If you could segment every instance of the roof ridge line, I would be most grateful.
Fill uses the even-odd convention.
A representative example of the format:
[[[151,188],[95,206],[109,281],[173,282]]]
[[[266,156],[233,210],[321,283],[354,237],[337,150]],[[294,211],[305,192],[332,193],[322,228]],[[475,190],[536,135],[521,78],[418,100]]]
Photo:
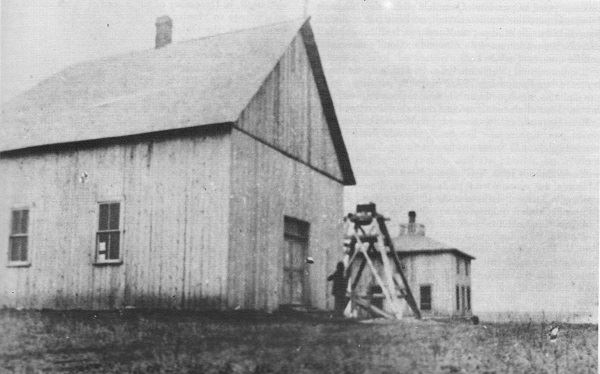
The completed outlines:
[[[236,29],[225,31],[220,33],[207,35],[191,39],[188,39],[172,43],[171,45],[176,44],[180,44],[202,40],[225,35],[229,34],[233,34],[241,32],[263,28],[271,27],[287,23],[292,23],[290,22],[304,20],[304,22],[310,19],[310,15],[309,17],[303,17],[291,18],[284,21],[280,21],[272,23],[255,26],[244,28]]]
[[[68,70],[82,66],[89,63],[113,59],[119,57],[127,57],[155,50],[155,48],[147,48],[145,49],[140,49],[125,51],[113,54],[86,59],[69,64],[50,74],[44,77],[31,87],[23,91],[18,93],[12,97],[5,100],[0,100],[0,104],[3,106],[8,104],[12,101],[17,99],[28,91],[44,82],[57,76],[60,76]],[[220,33],[207,35],[200,37],[178,41],[175,41],[165,46],[167,48],[173,45],[178,45],[192,43],[196,41],[208,39],[229,34],[233,34],[245,31],[275,26],[296,21],[304,20],[303,24],[311,18],[310,16],[306,17],[302,17],[292,18],[282,21],[245,28],[236,29]]]

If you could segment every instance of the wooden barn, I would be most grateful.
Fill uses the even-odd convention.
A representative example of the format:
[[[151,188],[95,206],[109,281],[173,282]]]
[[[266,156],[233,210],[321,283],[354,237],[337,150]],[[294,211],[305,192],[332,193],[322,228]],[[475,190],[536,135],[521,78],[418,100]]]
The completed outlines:
[[[356,184],[309,21],[297,20],[221,34],[185,42],[171,43],[171,19],[163,16],[157,20],[156,48],[72,65],[3,105],[0,151],[0,252],[0,307],[104,309],[131,306],[143,308],[231,308],[273,310],[290,303],[329,309],[333,305],[326,278],[338,261],[342,231],[343,186]]]
[[[416,222],[416,212],[410,211],[408,224],[401,224],[399,235],[393,240],[394,246],[402,264],[409,284],[423,317],[460,317],[472,315],[471,279],[471,261],[476,258],[460,250],[425,236],[425,226]],[[408,307],[406,312],[410,313]]]

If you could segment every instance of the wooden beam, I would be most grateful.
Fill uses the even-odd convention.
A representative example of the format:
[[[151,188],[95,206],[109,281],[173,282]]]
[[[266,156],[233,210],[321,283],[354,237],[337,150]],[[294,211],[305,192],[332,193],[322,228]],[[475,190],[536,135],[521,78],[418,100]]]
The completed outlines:
[[[388,246],[392,254],[392,258],[395,264],[397,270],[401,278],[405,288],[407,294],[406,299],[414,314],[417,319],[421,319],[421,314],[419,310],[407,280],[402,270],[401,264],[394,247],[385,223],[385,219],[382,215],[377,215],[377,221],[381,231],[384,236],[385,240],[384,245]]]
[[[360,250],[362,251],[373,275],[377,283],[381,289],[383,294],[384,294],[390,305],[393,305],[393,301],[390,293],[388,289],[385,285],[383,281],[377,272],[377,270],[370,259],[367,253],[368,252],[364,248],[364,247]],[[362,243],[361,242],[361,247],[362,247]]]
[[[395,319],[395,316],[392,315],[375,306],[370,303],[363,300],[357,297],[357,298],[353,299],[357,306],[359,306],[369,312],[370,312],[375,315],[378,315],[385,318],[390,319]]]
[[[351,286],[351,292],[353,292],[356,287],[357,286],[360,279],[362,273],[366,265],[366,261],[365,258],[363,258],[356,275]]]

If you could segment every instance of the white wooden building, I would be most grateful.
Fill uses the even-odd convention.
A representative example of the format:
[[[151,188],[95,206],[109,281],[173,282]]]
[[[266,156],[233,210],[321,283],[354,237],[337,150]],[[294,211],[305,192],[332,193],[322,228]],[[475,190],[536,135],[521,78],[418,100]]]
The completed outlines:
[[[343,210],[343,186],[356,184],[309,21],[297,20],[171,44],[171,19],[163,16],[157,20],[157,48],[76,64],[49,78],[3,106],[0,145],[0,255],[0,307],[97,309],[129,306],[153,308],[235,308],[273,310],[284,304],[301,304],[328,309],[332,302],[326,277],[338,261]],[[314,257],[314,264],[306,265],[305,257]]]
[[[473,311],[471,285],[471,261],[476,258],[462,251],[432,239],[425,235],[425,226],[416,222],[416,212],[410,211],[408,224],[401,224],[399,234],[393,241],[395,249],[400,258],[410,287],[423,317],[430,317],[471,316]],[[410,309],[406,308],[409,314]]]

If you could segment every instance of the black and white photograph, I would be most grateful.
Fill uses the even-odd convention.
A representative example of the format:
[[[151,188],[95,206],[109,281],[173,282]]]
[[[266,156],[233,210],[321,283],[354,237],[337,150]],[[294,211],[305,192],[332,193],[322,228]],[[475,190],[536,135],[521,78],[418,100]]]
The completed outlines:
[[[598,373],[598,343],[600,152],[600,0],[475,1],[471,0],[0,0],[0,373],[204,373],[208,374],[341,373]]]

